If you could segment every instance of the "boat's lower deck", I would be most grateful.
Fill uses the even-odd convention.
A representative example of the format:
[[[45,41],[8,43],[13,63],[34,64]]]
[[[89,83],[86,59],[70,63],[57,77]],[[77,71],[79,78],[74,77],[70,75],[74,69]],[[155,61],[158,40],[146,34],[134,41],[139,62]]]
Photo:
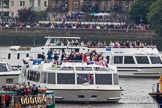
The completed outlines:
[[[82,89],[76,90],[77,89],[66,90],[62,89],[64,90],[59,90],[53,89],[55,92],[56,101],[59,102],[82,102],[86,103],[89,102],[87,103],[96,102],[94,103],[103,102],[118,102],[120,100],[121,96],[121,91],[123,90],[80,90]]]
[[[162,67],[145,67],[147,68],[141,67],[143,68],[135,67],[137,68],[133,67],[131,68],[125,67],[127,68],[120,68],[119,66],[118,71],[119,78],[120,77],[137,77],[146,78],[150,78],[155,77],[156,78],[160,76],[160,73],[162,69]]]

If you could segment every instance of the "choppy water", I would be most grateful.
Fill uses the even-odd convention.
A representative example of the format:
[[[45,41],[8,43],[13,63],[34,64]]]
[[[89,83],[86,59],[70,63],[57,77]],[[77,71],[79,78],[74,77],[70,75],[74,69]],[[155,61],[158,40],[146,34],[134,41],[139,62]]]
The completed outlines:
[[[152,84],[157,82],[158,79],[154,79],[144,78],[146,79],[138,78],[120,78],[120,83],[121,87],[125,90],[121,93],[123,93],[122,98],[119,102],[120,103],[116,103],[100,104],[66,104],[56,103],[56,108],[158,108],[154,101],[153,102],[152,98],[147,94],[152,91]]]

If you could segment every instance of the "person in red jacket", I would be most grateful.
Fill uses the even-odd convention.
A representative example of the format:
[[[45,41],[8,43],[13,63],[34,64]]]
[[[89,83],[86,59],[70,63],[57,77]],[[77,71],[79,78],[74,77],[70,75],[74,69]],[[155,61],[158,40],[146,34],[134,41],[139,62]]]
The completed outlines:
[[[87,57],[85,53],[83,56],[83,62],[87,62]]]

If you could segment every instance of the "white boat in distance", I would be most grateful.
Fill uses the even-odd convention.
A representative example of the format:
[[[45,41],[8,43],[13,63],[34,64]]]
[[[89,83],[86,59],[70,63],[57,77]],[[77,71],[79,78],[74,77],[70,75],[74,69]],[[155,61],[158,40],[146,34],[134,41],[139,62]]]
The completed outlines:
[[[10,66],[22,66],[22,59],[26,57],[36,58],[40,58],[41,53],[44,52],[46,57],[47,57],[47,53],[49,49],[53,52],[53,56],[55,52],[56,53],[61,55],[63,49],[67,55],[69,55],[73,52],[86,54],[88,50],[91,51],[95,51],[103,55],[105,61],[109,64],[116,65],[120,77],[159,77],[162,67],[162,62],[161,55],[158,50],[155,46],[151,46],[135,47],[128,48],[124,46],[118,47],[117,48],[112,46],[105,46],[99,47],[101,46],[95,47],[96,46],[90,47],[88,46],[82,42],[79,41],[80,37],[51,37],[49,36],[44,38],[48,39],[47,40],[44,46],[34,47],[31,48],[27,47],[21,47],[19,48],[11,47],[11,50],[2,50],[0,54],[2,58],[6,58],[4,59],[12,65]]]
[[[1,60],[0,65],[0,86],[12,85],[13,84],[18,83],[19,76],[21,72],[20,70],[13,70],[9,64],[5,62],[2,62]]]
[[[39,87],[44,87],[48,89],[46,90],[51,90],[55,91],[56,102],[87,102],[85,103],[94,102],[96,103],[101,102],[118,102],[121,98],[121,92],[123,91],[119,85],[119,80],[116,66],[108,65],[108,67],[105,67],[101,65],[97,65],[92,62],[88,63],[76,62],[64,62],[62,63],[58,62],[55,64],[51,63],[53,62],[47,63],[45,63],[40,60],[33,60],[32,64],[29,62],[28,64],[24,65],[21,75],[20,83],[24,83],[32,85],[33,84],[37,85]]]

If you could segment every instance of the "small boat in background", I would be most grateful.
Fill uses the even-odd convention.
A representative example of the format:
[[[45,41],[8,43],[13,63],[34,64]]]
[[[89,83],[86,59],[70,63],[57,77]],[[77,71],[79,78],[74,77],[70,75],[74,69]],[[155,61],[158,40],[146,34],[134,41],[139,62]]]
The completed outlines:
[[[158,108],[162,108],[162,75],[161,75],[158,83],[157,84],[153,84],[152,90],[151,94],[150,92],[149,94],[157,104],[158,106]]]
[[[1,60],[0,65],[0,85],[3,86],[10,84],[14,84],[18,82],[19,76],[19,74],[22,72],[20,70],[16,70],[12,69],[9,63],[5,62],[2,62]]]
[[[1,98],[0,104],[0,108],[55,108],[55,104],[54,93],[53,91],[38,91],[38,94],[32,95],[34,94],[29,94],[28,96],[24,95],[19,95],[17,91],[0,91],[0,100]],[[2,86],[0,89],[2,90]]]

